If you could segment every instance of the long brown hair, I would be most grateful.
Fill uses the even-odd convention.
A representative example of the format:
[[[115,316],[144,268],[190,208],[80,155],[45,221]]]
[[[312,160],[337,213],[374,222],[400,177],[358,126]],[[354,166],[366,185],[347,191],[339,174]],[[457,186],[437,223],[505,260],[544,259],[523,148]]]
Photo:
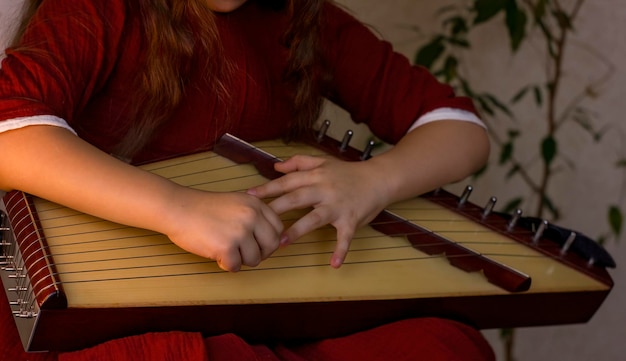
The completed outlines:
[[[133,95],[134,111],[130,114],[135,120],[118,145],[115,154],[128,160],[147,143],[155,130],[171,116],[183,98],[187,73],[195,51],[201,49],[208,54],[220,54],[221,45],[213,14],[205,0],[135,0],[133,3],[140,15],[148,47],[145,66],[137,79],[137,90]],[[283,40],[290,52],[283,79],[291,86],[293,102],[293,121],[288,138],[296,138],[309,131],[319,115],[322,103],[321,93],[323,68],[320,55],[321,42],[320,38],[321,16],[324,3],[330,0],[257,0],[261,5],[276,9],[286,9],[291,19]],[[209,82],[224,103],[228,105],[229,93],[225,85],[232,67],[219,56],[208,56],[206,65]],[[29,22],[43,0],[26,0],[23,18],[12,45],[17,45]]]

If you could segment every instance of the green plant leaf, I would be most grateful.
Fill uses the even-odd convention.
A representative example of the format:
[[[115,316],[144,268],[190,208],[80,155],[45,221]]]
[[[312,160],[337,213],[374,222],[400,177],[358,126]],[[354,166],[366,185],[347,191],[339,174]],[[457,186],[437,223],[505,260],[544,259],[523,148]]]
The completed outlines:
[[[614,236],[617,237],[621,234],[623,226],[623,214],[621,210],[618,206],[612,205],[614,206],[609,207],[608,218],[610,226]]]
[[[535,86],[533,90],[534,90],[534,94],[535,102],[538,107],[541,107],[543,104],[543,96],[541,88],[539,86]]]
[[[570,30],[574,29],[573,28],[572,22],[570,16],[566,13],[560,10],[558,10],[553,12],[553,15],[555,19],[557,19],[560,28]]]
[[[494,110],[491,106],[486,100],[483,96],[478,96],[473,99],[477,101],[482,111],[491,116],[495,116],[495,112]]]
[[[483,95],[486,100],[490,102],[493,106],[501,111],[510,117],[513,118],[513,114],[511,111],[504,103],[494,96],[491,94],[487,93]]]
[[[446,82],[449,83],[453,80],[457,78],[457,74],[458,62],[457,58],[453,56],[448,56],[445,61],[444,66],[444,71]]]
[[[520,167],[518,165],[514,165],[507,173],[505,177],[507,180],[514,176],[516,174],[520,171]]]
[[[519,91],[515,94],[511,100],[511,102],[515,104],[516,103],[522,100],[526,94],[527,94],[530,89],[530,86],[525,86],[527,87],[524,87]]]
[[[514,150],[514,146],[512,141],[508,142],[501,147],[501,150],[499,160],[499,164],[502,165],[504,164],[511,159]]]
[[[597,132],[593,134],[593,138],[594,142],[599,143],[602,139],[605,133],[603,132]]]
[[[514,129],[510,129],[507,134],[508,134],[508,137],[513,140],[513,139],[518,138],[521,134],[522,133],[518,130]]]
[[[472,8],[476,14],[476,16],[474,19],[474,24],[477,25],[485,22],[489,20],[505,9],[507,4],[508,0],[475,0]]]
[[[547,12],[547,8],[548,2],[550,0],[538,0],[533,9],[533,15],[536,22],[538,22],[544,17]]]
[[[415,64],[424,66],[428,69],[432,70],[433,64],[441,57],[445,50],[444,40],[444,36],[436,36],[427,44],[418,50],[414,60]]]
[[[578,106],[580,107],[576,107],[572,115],[573,122],[578,125],[590,135],[591,135],[594,141],[599,141],[604,133],[598,132],[594,129],[593,122],[593,116],[586,108]]]
[[[446,39],[449,44],[452,45],[464,48],[470,48],[470,43],[465,39],[457,37],[451,37],[453,38],[448,38]]]
[[[458,38],[459,35],[463,34],[467,34],[469,30],[467,23],[467,21],[464,17],[460,16],[453,16],[443,21],[444,27],[450,27],[450,33],[454,38]]]
[[[514,52],[518,50],[521,44],[526,37],[526,33],[527,15],[523,10],[519,8],[516,1],[511,0],[506,3],[506,23],[509,34],[510,41],[511,47]]]
[[[552,136],[548,135],[543,141],[541,146],[543,161],[549,166],[551,165],[556,156],[557,152],[557,148],[558,148],[556,140]]]
[[[500,335],[501,339],[506,339],[512,337],[514,334],[514,329],[510,328],[503,328],[505,329],[500,329]]]
[[[460,79],[461,87],[464,93],[469,97],[473,99],[476,99],[477,97],[475,93],[468,82],[464,79]]]

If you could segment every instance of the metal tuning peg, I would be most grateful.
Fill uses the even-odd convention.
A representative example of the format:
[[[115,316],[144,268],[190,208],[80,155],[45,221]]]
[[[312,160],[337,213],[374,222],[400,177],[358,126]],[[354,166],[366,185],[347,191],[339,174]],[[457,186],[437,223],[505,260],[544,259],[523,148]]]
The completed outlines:
[[[346,151],[348,147],[353,135],[353,131],[352,130],[348,130],[345,134],[341,143],[339,150],[342,152]]]
[[[588,260],[587,264],[589,268],[590,267],[594,266],[596,261],[594,257],[592,257]]]
[[[463,206],[468,200],[473,190],[473,187],[468,185],[465,189],[459,200],[459,207]]]
[[[484,208],[482,216],[483,220],[484,219],[490,215],[493,210],[497,201],[497,198],[492,196],[489,200]]]
[[[375,141],[374,140],[370,140],[364,150],[362,154],[360,159],[362,160],[366,160],[370,158],[371,158],[371,154],[373,150],[375,145]]]
[[[521,209],[517,209],[513,215],[507,226],[507,230],[510,231],[514,228],[521,217],[522,215],[522,211]]]
[[[533,244],[538,244],[539,241],[546,229],[548,225],[548,221],[547,220],[543,220],[540,224],[533,237]]]
[[[322,141],[326,134],[329,128],[331,123],[329,120],[325,120],[318,131],[317,137],[317,141],[320,142]]]
[[[566,254],[568,252],[572,245],[577,235],[575,232],[571,232],[567,239],[563,245],[560,251],[560,253],[562,256]]]

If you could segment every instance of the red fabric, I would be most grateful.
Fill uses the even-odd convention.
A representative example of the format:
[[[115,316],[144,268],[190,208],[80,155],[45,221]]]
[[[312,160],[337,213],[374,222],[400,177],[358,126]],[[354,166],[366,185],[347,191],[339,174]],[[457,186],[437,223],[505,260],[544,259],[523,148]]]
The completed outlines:
[[[427,360],[431,361],[474,360],[494,360],[493,352],[480,333],[468,326],[451,321],[433,318],[421,318],[419,319],[410,319],[389,324],[370,330],[354,334],[347,337],[326,340],[290,349],[277,349],[277,353],[286,354],[304,355],[304,359],[309,360],[339,361],[344,360],[369,360],[373,361],[396,360]]]
[[[171,332],[165,333],[150,333],[138,336],[124,338],[104,343],[95,347],[80,351],[65,353],[61,353],[58,358],[58,361],[107,361],[111,360],[120,361],[146,360],[151,361],[207,361],[207,357],[205,347],[202,336],[197,333]]]
[[[270,361],[333,361],[338,360],[380,361],[425,360],[433,361],[454,360],[495,360],[493,352],[480,333],[468,326],[450,321],[432,318],[412,319],[397,322],[344,337],[302,345],[281,345],[271,348],[264,345],[250,345],[235,335],[229,334],[202,339],[201,334],[177,332],[151,333],[109,341],[88,349],[65,353],[24,353],[4,292],[0,293],[0,360],[5,361],[178,361],[238,361],[247,360]],[[63,326],[59,324],[59,332],[63,332]]]
[[[132,120],[129,115],[133,79],[140,69],[145,47],[141,29],[129,1],[58,0],[43,2],[31,30],[26,33],[26,41],[37,49],[31,52],[9,50],[0,73],[0,120],[33,115],[50,114],[66,120],[83,138],[108,152]],[[282,77],[287,52],[281,41],[287,21],[285,12],[260,9],[255,0],[250,0],[243,6],[231,14],[221,14],[216,17],[224,49],[222,56],[235,64],[236,70],[228,83],[232,106],[228,112],[230,123],[225,125],[226,109],[204,80],[202,59],[208,55],[198,53],[192,66],[184,101],[171,121],[167,123],[145,152],[136,160],[141,162],[210,148],[217,137],[226,130],[249,141],[281,137],[291,119],[290,102]],[[330,98],[350,112],[356,121],[367,123],[378,136],[389,142],[396,142],[420,115],[439,107],[453,107],[473,111],[469,99],[455,97],[450,87],[439,83],[424,69],[412,66],[405,57],[393,52],[389,43],[381,41],[365,26],[336,6],[327,5],[323,24],[324,56],[333,78],[328,90]]]

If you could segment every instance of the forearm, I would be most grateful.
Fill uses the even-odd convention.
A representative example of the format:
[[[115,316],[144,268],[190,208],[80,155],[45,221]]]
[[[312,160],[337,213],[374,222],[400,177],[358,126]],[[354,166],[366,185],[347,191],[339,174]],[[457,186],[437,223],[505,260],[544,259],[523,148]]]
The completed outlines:
[[[5,157],[0,168],[0,185],[4,190],[18,189],[38,196],[99,217],[128,225],[160,231],[166,231],[159,226],[164,222],[163,217],[166,204],[176,186],[169,181],[122,162],[102,152],[64,129],[48,126],[32,126],[26,128],[15,130],[0,134],[0,146],[9,156]]]
[[[421,126],[405,135],[392,149],[367,161],[375,172],[372,176],[384,177],[384,189],[389,203],[395,202],[425,193],[439,187],[462,179],[481,168],[486,162],[489,152],[489,142],[486,132],[482,127],[468,122],[454,121],[438,121]]]
[[[423,125],[411,131],[390,150],[363,162],[344,162],[333,159],[304,156],[295,156],[283,162],[276,163],[275,168],[286,175],[258,187],[252,188],[248,192],[260,198],[275,198],[268,204],[276,213],[281,214],[296,209],[312,207],[312,210],[299,219],[283,233],[282,243],[286,244],[319,227],[330,224],[337,229],[337,246],[331,258],[331,266],[338,267],[343,263],[355,230],[371,221],[379,212],[391,203],[416,196],[453,181],[460,180],[481,167],[487,159],[489,146],[485,130],[479,125],[461,121],[439,121]]]

